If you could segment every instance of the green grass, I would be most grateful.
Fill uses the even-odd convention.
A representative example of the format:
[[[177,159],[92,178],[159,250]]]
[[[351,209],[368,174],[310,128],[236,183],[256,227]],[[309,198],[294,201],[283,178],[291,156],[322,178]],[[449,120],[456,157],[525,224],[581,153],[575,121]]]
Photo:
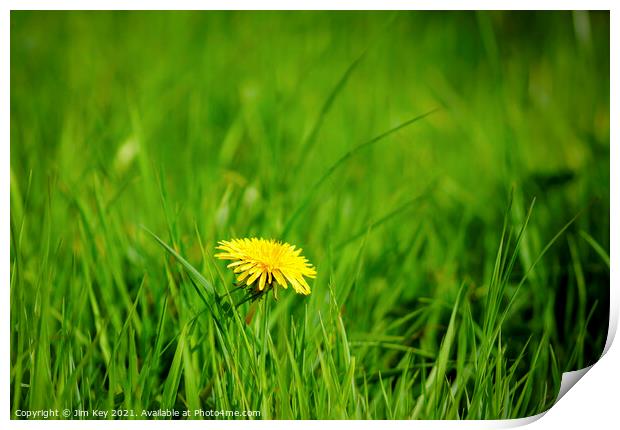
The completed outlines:
[[[495,419],[523,417],[541,412],[553,405],[563,373],[597,361],[607,334],[609,271],[609,13],[438,13],[160,13],[11,12],[11,411],[48,409],[129,410],[137,416],[160,410],[259,410],[261,419]],[[253,236],[281,239],[300,246],[319,272],[306,298],[286,289],[279,297],[234,308],[233,275],[213,255],[217,240]]]

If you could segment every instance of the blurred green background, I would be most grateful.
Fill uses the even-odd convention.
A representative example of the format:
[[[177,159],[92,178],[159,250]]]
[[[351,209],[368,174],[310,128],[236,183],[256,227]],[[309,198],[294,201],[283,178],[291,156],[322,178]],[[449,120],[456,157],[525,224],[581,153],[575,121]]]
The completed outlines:
[[[257,408],[265,418],[483,418],[524,416],[548,408],[557,393],[560,372],[594,363],[601,353],[607,334],[609,273],[609,12],[11,12],[11,408],[60,407],[144,408],[182,406]],[[218,239],[258,236],[281,239],[300,246],[318,270],[311,297],[303,298],[289,291],[267,311],[244,306],[238,315],[257,312],[250,324],[219,327],[203,314],[181,346],[186,324],[200,312],[200,303],[185,274],[139,226],[145,226],[171,245],[210,280],[220,295],[233,277],[210,257]],[[508,226],[518,232],[535,197],[530,219],[502,288],[490,295],[505,213]],[[244,330],[256,340],[264,374],[251,373],[251,349],[235,357],[235,335]],[[436,112],[357,151],[356,146],[436,107]],[[449,326],[458,327],[446,366],[436,358],[449,341]],[[531,271],[527,271],[562,227],[579,212],[578,218],[557,239]],[[503,325],[495,321],[489,297],[507,314]],[[426,390],[429,377],[446,384],[433,396]],[[487,322],[501,328],[501,338],[488,340]],[[320,354],[335,354],[330,378]],[[351,380],[355,381],[346,400],[334,402]],[[235,376],[217,373],[218,367],[235,368]],[[494,359],[480,358],[484,344]],[[301,375],[308,393],[295,383]]]

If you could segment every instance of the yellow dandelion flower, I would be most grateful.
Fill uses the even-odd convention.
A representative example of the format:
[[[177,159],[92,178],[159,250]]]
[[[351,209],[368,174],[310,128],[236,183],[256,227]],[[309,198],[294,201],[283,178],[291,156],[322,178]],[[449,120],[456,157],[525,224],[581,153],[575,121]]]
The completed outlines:
[[[233,269],[239,283],[244,283],[248,287],[253,286],[254,290],[259,294],[278,285],[286,289],[289,282],[297,293],[305,295],[311,294],[310,288],[304,277],[315,278],[317,272],[305,257],[301,255],[302,249],[286,243],[258,238],[245,238],[218,242],[216,249],[223,251],[215,257],[224,260],[234,260],[227,267]]]

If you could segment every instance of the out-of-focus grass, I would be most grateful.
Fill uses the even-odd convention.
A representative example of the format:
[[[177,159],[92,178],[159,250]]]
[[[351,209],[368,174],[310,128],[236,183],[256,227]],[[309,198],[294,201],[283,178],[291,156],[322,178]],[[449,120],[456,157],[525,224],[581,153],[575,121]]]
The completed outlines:
[[[556,396],[562,372],[595,362],[607,335],[609,271],[609,13],[522,13],[379,13],[11,12],[11,409],[129,409],[137,415],[160,408],[258,410],[263,418],[509,418],[534,414],[549,408]],[[277,303],[246,304],[227,318],[222,300],[233,276],[211,257],[217,240],[256,235],[297,243],[319,270],[309,298],[286,291]],[[436,107],[436,112],[373,142],[374,138]],[[187,262],[185,267],[139,226],[145,226]]]

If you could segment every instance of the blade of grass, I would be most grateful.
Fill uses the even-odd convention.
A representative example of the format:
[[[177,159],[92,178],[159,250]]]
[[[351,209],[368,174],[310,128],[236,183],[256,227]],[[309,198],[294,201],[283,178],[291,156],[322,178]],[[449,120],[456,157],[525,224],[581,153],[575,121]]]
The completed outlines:
[[[586,232],[580,229],[579,233],[582,238],[588,243],[601,258],[604,261],[608,268],[610,267],[610,259],[609,255],[597,241],[593,238]]]
[[[325,171],[323,175],[312,185],[300,203],[293,212],[287,221],[281,236],[286,237],[295,222],[301,213],[307,206],[310,202],[314,194],[325,181],[341,166],[348,160],[362,150],[382,140],[392,134],[412,124],[421,120],[438,111],[440,108],[435,108],[400,124],[392,128],[385,132],[380,134],[366,142],[360,144],[348,151],[343,155]]]
[[[339,243],[335,246],[335,250],[338,250],[355,241],[369,232],[374,230],[378,227],[395,217],[409,208],[414,204],[428,197],[433,189],[433,186],[429,186],[424,192],[406,201],[377,220],[371,223],[366,227],[350,237]]]
[[[426,410],[427,414],[434,408],[438,400],[436,394],[438,390],[437,381],[444,381],[448,362],[455,336],[456,328],[456,317],[465,288],[465,284],[461,284],[451,315],[447,330],[440,347],[435,364],[425,383],[425,393],[431,393],[427,398],[427,394],[422,394],[418,399],[413,414],[412,418],[416,418],[420,416],[423,407],[426,406]]]
[[[215,291],[212,285],[188,262],[172,248],[146,227],[142,226],[143,229],[148,233],[169,253],[186,269],[189,273],[207,292],[211,294],[211,298],[215,296]]]
[[[349,65],[327,97],[311,130],[302,144],[299,152],[300,156],[295,164],[297,168],[290,170],[294,172],[299,171],[300,166],[312,150],[316,140],[319,131],[323,123],[325,118],[339,93],[342,91],[354,70],[355,70],[365,55],[366,51],[365,51],[360,55]]]

